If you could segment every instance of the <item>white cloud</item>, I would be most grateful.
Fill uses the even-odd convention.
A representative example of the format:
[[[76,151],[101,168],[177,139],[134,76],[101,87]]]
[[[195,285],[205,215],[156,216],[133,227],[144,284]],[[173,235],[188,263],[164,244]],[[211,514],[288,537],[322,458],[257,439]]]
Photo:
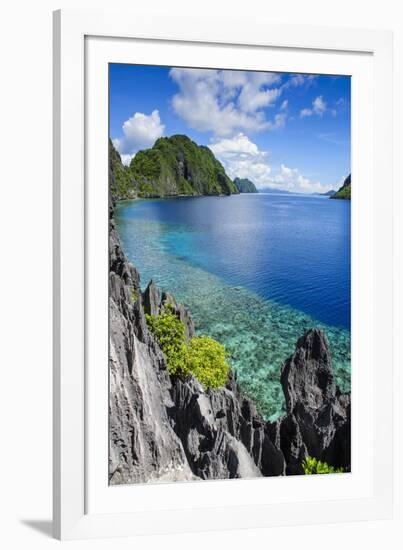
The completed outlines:
[[[310,108],[305,108],[300,111],[300,117],[302,118],[314,115],[323,116],[327,109],[327,105],[323,98],[323,96],[317,96],[312,103],[312,107]]]
[[[301,74],[297,74],[290,77],[289,81],[288,81],[291,86],[299,86],[304,84],[305,82],[305,76]]]
[[[252,113],[261,108],[271,105],[277,100],[281,93],[281,88],[269,88],[269,86],[280,83],[281,79],[280,75],[273,73],[244,73],[246,76],[245,81],[241,89],[238,100],[238,103],[241,110]]]
[[[223,137],[246,131],[254,132],[266,129],[272,130],[282,127],[285,122],[285,117],[267,119],[264,109],[275,104],[281,93],[281,75],[276,73],[195,69],[187,69],[173,68],[170,73],[171,78],[179,85],[179,91],[172,99],[172,105],[175,112],[184,119],[189,126],[200,131],[211,131],[217,136]]]
[[[288,107],[288,100],[284,100],[281,105],[280,108],[280,110],[286,110]]]
[[[273,122],[269,122],[269,125],[270,129],[276,129],[284,127],[287,117],[288,116],[284,113],[279,113],[275,115],[274,120]]]
[[[314,113],[319,115],[323,115],[327,108],[327,103],[323,100],[323,96],[318,96],[313,102],[313,109]]]
[[[121,138],[117,138],[113,140],[113,144],[122,156],[122,162],[128,163],[137,151],[144,148],[152,147],[156,140],[163,135],[165,127],[161,122],[158,110],[155,110],[149,115],[137,112],[130,118],[124,122],[122,127],[123,135]]]
[[[252,113],[259,109],[265,107],[274,103],[281,93],[281,89],[277,88],[264,90],[260,90],[250,83],[246,83],[243,87],[238,100],[239,106],[243,111]]]
[[[335,117],[339,114],[345,112],[348,107],[349,103],[348,102],[345,98],[341,97],[334,103],[334,107],[331,110],[331,114]]]
[[[259,150],[256,144],[251,141],[247,136],[242,133],[240,133],[233,138],[224,138],[210,145],[210,149],[213,151],[216,156],[221,157],[226,157],[232,155],[246,155],[254,157],[258,156],[262,154]]]
[[[297,168],[290,168],[284,164],[281,164],[279,169],[275,169],[269,164],[268,159],[269,155],[267,151],[261,151],[258,146],[249,139],[246,135],[241,132],[233,138],[223,138],[216,141],[209,146],[215,155],[222,163],[230,178],[249,178],[258,188],[270,187],[300,193],[324,193],[330,190],[331,186],[327,185],[323,185],[319,182],[315,182],[303,176]]]
[[[242,133],[240,133],[233,138],[224,138],[217,141],[209,146],[217,158],[221,161],[230,177],[233,178],[237,177],[250,179],[258,188],[267,185],[271,174],[271,168],[267,161],[268,152],[259,150],[258,146]]]
[[[269,186],[272,187],[294,192],[307,193],[315,193],[313,192],[323,193],[328,191],[333,187],[328,185],[324,185],[319,182],[314,182],[302,175],[298,169],[289,167],[281,163],[280,170],[271,179]]]
[[[302,118],[310,116],[314,113],[313,112],[311,109],[305,108],[300,111],[300,117]]]
[[[121,160],[123,165],[129,166],[132,159],[135,155],[136,154],[121,154]],[[115,147],[116,149],[116,146]]]
[[[290,77],[284,86],[289,87],[309,86],[314,83],[314,82],[317,77],[317,75],[307,74],[295,74]]]
[[[319,182],[312,181],[308,178],[302,175],[298,169],[289,167],[285,164],[281,164],[279,169],[276,169],[268,163],[268,152],[260,150],[257,145],[250,140],[245,134],[241,133],[232,138],[222,138],[213,143],[209,146],[215,155],[223,164],[228,174],[232,179],[236,177],[247,178],[251,180],[259,188],[270,187],[294,192],[307,193],[323,193],[328,191],[333,187],[330,185],[324,185]]]

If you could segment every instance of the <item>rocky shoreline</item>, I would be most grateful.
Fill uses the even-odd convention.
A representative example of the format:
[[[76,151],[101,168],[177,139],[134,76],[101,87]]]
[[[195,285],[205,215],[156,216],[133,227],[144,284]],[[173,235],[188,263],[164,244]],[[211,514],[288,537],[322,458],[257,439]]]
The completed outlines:
[[[195,378],[181,380],[169,375],[164,356],[148,328],[145,313],[157,314],[168,301],[184,325],[188,339],[194,334],[194,325],[189,311],[168,293],[161,293],[152,281],[145,291],[141,293],[139,273],[124,255],[115,226],[112,206],[110,212],[110,400],[109,404],[110,434],[109,483],[118,484],[205,479],[246,478],[261,476],[291,475],[303,473],[302,460],[309,455],[350,472],[350,436],[351,416],[350,393],[342,394],[335,385],[326,337],[319,329],[310,329],[298,340],[294,354],[285,361],[281,374],[281,381],[287,404],[287,414],[274,422],[265,421],[249,398],[244,397],[233,373],[224,388],[206,391]]]

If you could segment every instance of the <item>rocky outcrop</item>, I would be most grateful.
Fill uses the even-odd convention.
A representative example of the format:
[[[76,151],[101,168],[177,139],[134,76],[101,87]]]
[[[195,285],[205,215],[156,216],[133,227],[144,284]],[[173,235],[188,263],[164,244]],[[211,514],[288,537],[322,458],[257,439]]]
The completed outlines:
[[[159,314],[165,308],[169,305],[171,309],[177,316],[184,326],[186,339],[188,340],[195,335],[195,329],[193,321],[189,311],[188,310],[185,305],[177,303],[174,297],[168,292],[163,292],[162,296],[152,279],[147,286],[143,294],[143,303],[145,312],[154,316]]]
[[[303,474],[301,464],[303,459],[308,455],[349,471],[351,466],[350,461],[351,409],[350,394],[341,394],[336,387],[332,370],[328,344],[324,333],[316,328],[308,331],[298,340],[294,354],[285,362],[281,374],[281,381],[286,401],[287,415],[276,422],[271,428],[272,436],[282,451],[287,464],[286,474]]]
[[[157,344],[149,334],[145,318],[137,271],[126,259],[122,251],[118,236],[111,218],[110,237],[110,355],[109,359],[110,377],[109,423],[110,437],[109,478],[111,484],[172,480],[189,480],[195,478],[189,467],[182,443],[170,424],[168,412],[174,405],[170,396],[171,380],[166,369],[165,359]]]
[[[240,178],[236,177],[233,181],[237,188],[240,193],[258,193],[258,191],[255,185],[252,181],[247,178]]]
[[[122,164],[122,160],[120,155],[113,145],[112,141],[109,138],[109,187],[111,195],[115,200],[136,198],[137,194],[137,185],[128,168]]]
[[[285,471],[285,463],[281,450],[275,447],[266,431],[266,424],[255,408],[252,402],[242,396],[233,375],[230,375],[229,381],[223,389],[205,391],[196,379],[184,382],[178,379],[174,382],[171,394],[175,405],[171,412],[174,427],[176,432],[181,438],[190,467],[195,475],[203,479],[211,479],[283,475]]]
[[[331,197],[333,199],[346,199],[351,200],[351,173],[344,181],[342,186],[340,187],[338,191],[334,193]]]
[[[185,135],[174,135],[157,139],[152,148],[138,151],[131,161],[129,166],[123,166],[120,155],[114,147],[112,141],[109,142],[110,188],[115,200],[126,198],[147,197],[218,195],[228,195],[239,192],[235,184],[227,175],[223,166],[214,155],[211,149],[206,146],[200,146]]]
[[[336,466],[350,467],[350,394],[341,395],[335,386],[326,338],[320,330],[309,330],[297,343],[295,353],[285,362],[281,375],[288,413],[274,423],[266,422],[257,411],[252,401],[242,395],[233,373],[224,388],[206,391],[194,377],[183,380],[169,375],[165,358],[153,336],[148,330],[145,313],[156,315],[169,305],[185,326],[186,339],[194,336],[194,326],[189,310],[166,291],[161,294],[153,281],[141,293],[139,273],[125,258],[115,227],[111,208],[110,227],[110,440],[109,479],[111,484],[202,479],[217,479],[283,475],[301,473],[301,461],[309,454]]]

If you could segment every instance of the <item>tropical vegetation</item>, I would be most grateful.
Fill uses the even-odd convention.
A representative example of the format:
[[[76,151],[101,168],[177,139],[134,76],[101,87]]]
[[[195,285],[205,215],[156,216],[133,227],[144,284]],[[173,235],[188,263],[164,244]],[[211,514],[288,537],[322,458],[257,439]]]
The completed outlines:
[[[351,175],[349,175],[344,181],[342,187],[335,193],[330,197],[333,199],[346,199],[350,200],[351,198]]]
[[[303,470],[305,475],[324,474],[342,473],[344,472],[343,468],[336,468],[330,465],[325,462],[320,461],[313,457],[307,456],[304,460],[302,464]]]
[[[120,155],[113,145],[112,141],[109,139],[109,179],[110,193],[115,200],[134,198],[137,194],[134,179],[128,168],[122,164],[121,157]]]
[[[228,195],[239,192],[235,184],[227,175],[223,166],[215,157],[212,151],[207,146],[199,146],[185,135],[176,135],[158,139],[152,148],[139,151],[132,159],[129,167],[123,166],[120,156],[110,140],[110,168],[112,196],[116,199],[139,197],[157,197],[187,195]]]
[[[234,180],[234,183],[240,193],[257,193],[258,191],[255,185],[252,181],[247,178],[240,178],[236,177]]]
[[[173,310],[171,306],[167,305],[160,314],[155,316],[146,314],[147,325],[156,338],[160,347],[166,358],[168,370],[170,374],[184,379],[189,376],[193,376],[198,379],[205,388],[218,388],[224,385],[227,381],[230,367],[226,360],[225,348],[217,341],[207,336],[194,336],[186,343],[184,326]]]

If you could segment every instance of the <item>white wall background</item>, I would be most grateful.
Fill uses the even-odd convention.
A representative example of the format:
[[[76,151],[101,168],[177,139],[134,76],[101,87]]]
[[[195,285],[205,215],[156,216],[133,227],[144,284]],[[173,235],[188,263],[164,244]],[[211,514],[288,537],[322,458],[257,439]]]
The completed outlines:
[[[0,67],[1,235],[0,305],[1,319],[0,377],[1,460],[0,479],[0,544],[6,550],[19,548],[44,549],[56,547],[59,543],[50,538],[51,496],[51,202],[52,189],[51,170],[52,141],[51,128],[52,106],[51,88],[52,34],[52,10],[65,7],[133,9],[135,2],[124,0],[107,1],[103,0],[15,0],[2,5],[0,20]],[[344,548],[389,549],[401,548],[403,537],[402,476],[402,407],[399,402],[402,393],[401,354],[397,353],[402,332],[402,240],[396,238],[396,281],[400,280],[400,288],[396,288],[396,426],[396,513],[394,521],[231,532],[194,535],[94,541],[68,543],[74,548],[132,548],[140,545],[143,550],[164,546],[164,550],[190,548],[248,547],[309,549],[319,547],[328,550]],[[403,72],[403,20],[401,0],[338,0],[334,3],[323,0],[262,0],[202,0],[197,2],[176,0],[137,1],[139,10],[182,15],[190,12],[237,16],[271,17],[272,22],[392,29],[395,33],[395,117],[394,146],[396,229],[402,234],[403,225],[399,218],[403,204],[399,169],[403,148],[402,122]]]

